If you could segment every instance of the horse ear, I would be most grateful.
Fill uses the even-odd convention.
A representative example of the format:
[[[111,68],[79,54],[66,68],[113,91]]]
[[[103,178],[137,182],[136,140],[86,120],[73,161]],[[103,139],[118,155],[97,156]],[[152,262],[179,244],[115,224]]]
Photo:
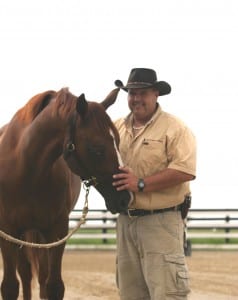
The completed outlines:
[[[79,113],[81,117],[84,117],[87,112],[88,108],[88,103],[85,98],[85,96],[86,95],[82,94],[77,98],[76,109],[78,113]]]
[[[104,106],[105,110],[110,106],[115,103],[115,102],[117,98],[118,93],[120,89],[118,88],[114,89],[108,94],[108,95],[105,100],[100,103]]]

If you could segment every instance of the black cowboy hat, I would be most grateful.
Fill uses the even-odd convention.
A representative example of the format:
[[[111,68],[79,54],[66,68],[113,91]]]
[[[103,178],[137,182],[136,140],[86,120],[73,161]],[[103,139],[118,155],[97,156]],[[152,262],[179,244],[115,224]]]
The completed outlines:
[[[128,80],[127,84],[124,86],[122,81],[121,80],[117,80],[114,82],[116,86],[122,89],[127,92],[129,90],[127,89],[146,88],[151,88],[151,87],[155,88],[159,91],[159,95],[162,96],[170,93],[171,91],[171,87],[167,82],[163,81],[157,81],[157,76],[155,71],[151,69],[143,68],[135,68],[131,70]]]

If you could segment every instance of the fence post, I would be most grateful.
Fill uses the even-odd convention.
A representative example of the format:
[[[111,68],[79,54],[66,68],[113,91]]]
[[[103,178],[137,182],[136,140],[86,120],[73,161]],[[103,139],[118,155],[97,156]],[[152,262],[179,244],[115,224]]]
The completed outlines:
[[[225,219],[227,224],[228,222],[229,224],[230,218],[230,217],[228,214]],[[230,228],[226,228],[225,231],[227,233],[231,232],[230,231]],[[228,238],[226,238],[225,241],[227,243],[229,243],[230,239]]]
[[[107,230],[106,225],[102,230],[103,235],[105,233],[107,233]],[[102,219],[104,225],[105,224],[106,224],[107,219],[106,216]],[[103,240],[103,244],[106,244],[108,241],[108,239],[104,238]],[[101,212],[105,213],[107,212],[103,211]]]

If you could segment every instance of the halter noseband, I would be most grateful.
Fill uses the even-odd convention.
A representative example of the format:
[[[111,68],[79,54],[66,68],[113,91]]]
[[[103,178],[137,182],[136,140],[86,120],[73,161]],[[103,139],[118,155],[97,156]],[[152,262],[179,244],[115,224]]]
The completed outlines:
[[[76,147],[75,138],[76,130],[77,116],[77,112],[75,112],[73,116],[70,120],[69,127],[69,138],[65,148],[63,152],[64,159],[67,161],[67,159],[71,157],[76,163],[79,167],[78,169],[83,169],[87,175],[87,172],[88,174],[87,168],[83,162],[76,154]],[[91,186],[95,186],[94,187],[98,184],[97,178],[94,176],[88,176],[88,178],[81,177],[83,182],[87,188]]]

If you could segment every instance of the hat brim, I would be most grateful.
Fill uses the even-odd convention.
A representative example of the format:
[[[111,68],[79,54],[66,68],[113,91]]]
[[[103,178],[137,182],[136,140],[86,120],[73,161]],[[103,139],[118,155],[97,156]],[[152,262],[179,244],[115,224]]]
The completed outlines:
[[[171,91],[171,87],[167,82],[163,81],[158,81],[153,84],[135,83],[130,83],[125,86],[124,86],[122,81],[120,80],[116,80],[114,83],[117,87],[127,92],[128,92],[129,89],[137,89],[142,88],[140,89],[147,88],[154,88],[158,90],[159,92],[159,96],[161,96],[169,94]]]

